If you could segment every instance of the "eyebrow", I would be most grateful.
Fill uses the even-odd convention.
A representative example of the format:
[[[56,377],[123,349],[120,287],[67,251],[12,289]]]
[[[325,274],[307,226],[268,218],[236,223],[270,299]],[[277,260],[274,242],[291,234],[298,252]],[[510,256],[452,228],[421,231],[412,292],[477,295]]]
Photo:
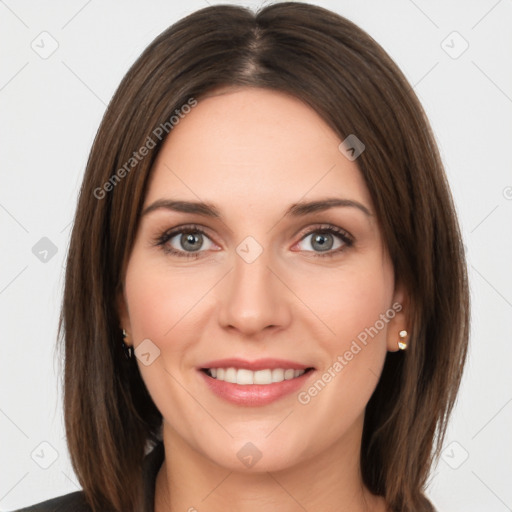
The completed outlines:
[[[368,216],[373,215],[367,207],[360,203],[351,199],[335,198],[327,198],[306,202],[300,202],[292,204],[285,212],[283,216],[301,217],[312,213],[324,211],[336,207],[350,207],[358,209]],[[144,209],[141,216],[146,215],[156,210],[163,209],[174,211],[201,215],[214,218],[222,218],[221,213],[213,204],[205,202],[173,200],[167,199],[159,199]]]

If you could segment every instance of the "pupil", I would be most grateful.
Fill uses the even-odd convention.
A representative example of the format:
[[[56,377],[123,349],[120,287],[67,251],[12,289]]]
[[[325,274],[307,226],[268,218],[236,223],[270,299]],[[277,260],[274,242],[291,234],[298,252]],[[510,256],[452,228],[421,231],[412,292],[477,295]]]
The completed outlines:
[[[201,246],[202,239],[202,235],[200,234],[195,235],[188,233],[190,234],[182,235],[182,246],[187,249],[187,248],[193,251],[194,251],[198,250]]]
[[[313,248],[315,244],[319,244],[318,248],[322,251],[328,250],[332,248],[333,243],[332,242],[332,236],[328,234],[327,235],[323,234],[318,234],[320,235],[315,236],[313,240]],[[331,238],[330,239],[330,243],[329,244],[329,240],[327,237]]]

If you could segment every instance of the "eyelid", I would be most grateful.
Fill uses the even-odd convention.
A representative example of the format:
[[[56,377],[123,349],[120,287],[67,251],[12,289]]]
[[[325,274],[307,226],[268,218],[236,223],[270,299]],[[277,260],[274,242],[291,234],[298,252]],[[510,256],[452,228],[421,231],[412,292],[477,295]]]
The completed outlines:
[[[306,238],[316,233],[328,233],[341,240],[342,245],[338,249],[323,251],[302,251],[306,253],[310,253],[310,257],[316,257],[327,258],[335,256],[354,245],[356,239],[346,230],[333,224],[327,223],[320,223],[318,224],[309,226],[302,231],[300,231],[300,239],[293,245],[295,246],[301,242]]]
[[[166,245],[171,239],[180,234],[188,233],[199,233],[207,238],[215,245],[219,245],[212,239],[208,233],[208,229],[196,224],[179,225],[164,231],[153,239],[152,245],[160,246],[164,252],[181,257],[192,259],[197,259],[204,256],[200,255],[208,251],[202,250],[189,252],[181,250],[169,249]],[[304,251],[302,252],[312,253],[313,257],[327,257],[336,255],[354,244],[355,239],[349,232],[344,229],[333,224],[324,223],[309,225],[294,236],[299,236],[299,240],[294,243],[292,247],[303,241],[306,237],[318,232],[322,232],[331,234],[341,240],[343,245],[339,248],[334,250],[320,251]]]
[[[168,242],[173,238],[178,235],[186,233],[199,233],[210,240],[211,244],[218,245],[212,239],[205,228],[196,224],[186,224],[182,225],[179,225],[164,231],[157,235],[152,241],[152,245],[158,246],[166,253],[180,257],[195,259],[199,258],[202,253],[206,252],[205,250],[189,252],[167,247]]]
[[[336,234],[341,237],[341,235],[352,242],[354,241],[354,237],[346,230],[340,227],[333,224],[327,223],[317,223],[315,224],[309,225],[304,229],[299,231],[296,236],[300,236],[299,241],[303,240],[307,236],[311,235],[312,233],[319,232],[332,232]]]

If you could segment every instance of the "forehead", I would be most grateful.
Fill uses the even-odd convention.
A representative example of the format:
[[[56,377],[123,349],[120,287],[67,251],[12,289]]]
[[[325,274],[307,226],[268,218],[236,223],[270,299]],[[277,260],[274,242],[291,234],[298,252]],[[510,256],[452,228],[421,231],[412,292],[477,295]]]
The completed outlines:
[[[199,198],[217,204],[240,206],[251,204],[254,208],[267,211],[274,205],[279,206],[305,199],[336,195],[360,201],[371,207],[369,193],[355,161],[348,160],[338,149],[341,140],[314,110],[295,97],[277,91],[255,88],[222,89],[199,100],[197,105],[176,124],[164,142],[154,166],[145,204],[164,197],[195,200]]]

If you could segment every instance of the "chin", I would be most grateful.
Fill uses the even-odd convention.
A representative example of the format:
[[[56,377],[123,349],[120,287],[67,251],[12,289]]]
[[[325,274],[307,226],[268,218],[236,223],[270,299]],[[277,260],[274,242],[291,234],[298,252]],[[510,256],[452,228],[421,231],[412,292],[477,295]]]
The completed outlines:
[[[242,473],[264,473],[285,470],[299,463],[305,455],[299,447],[311,444],[305,442],[295,443],[288,438],[288,443],[284,444],[278,435],[275,439],[271,439],[265,434],[247,435],[242,438],[231,439],[228,443],[216,442],[212,445],[221,449],[213,451],[209,448],[203,452],[212,462],[231,471]]]

